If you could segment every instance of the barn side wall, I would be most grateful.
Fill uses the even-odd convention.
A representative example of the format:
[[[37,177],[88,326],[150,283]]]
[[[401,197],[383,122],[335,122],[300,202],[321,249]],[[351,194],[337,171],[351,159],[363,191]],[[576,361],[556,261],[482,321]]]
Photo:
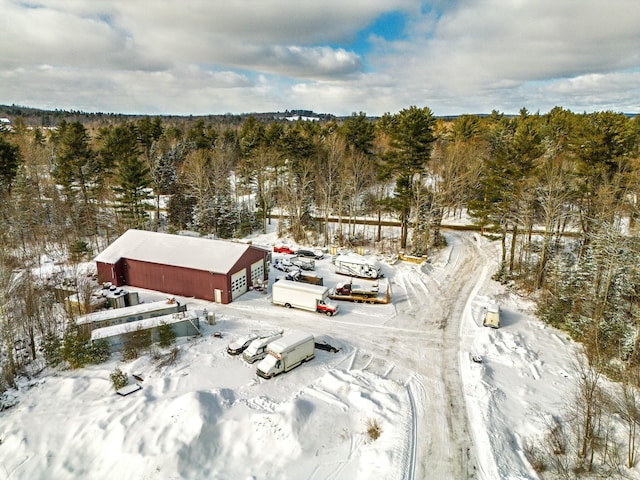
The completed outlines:
[[[101,283],[110,282],[116,286],[121,286],[126,284],[126,280],[124,272],[124,260],[120,259],[114,264],[100,262],[96,262],[98,277],[98,281]]]
[[[231,299],[228,286],[229,282],[225,275],[210,272],[167,265],[163,265],[127,259],[125,263],[125,278],[128,285],[164,292],[176,295],[215,301],[214,290],[218,289],[222,290],[222,303],[229,303]]]

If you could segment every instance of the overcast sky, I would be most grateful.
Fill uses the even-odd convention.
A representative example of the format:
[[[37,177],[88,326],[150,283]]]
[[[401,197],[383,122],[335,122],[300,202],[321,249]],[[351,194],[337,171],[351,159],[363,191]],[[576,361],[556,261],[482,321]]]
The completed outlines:
[[[112,0],[0,0],[0,104],[104,112],[155,114],[207,114],[259,112],[304,109],[340,115],[362,112],[372,115],[394,113],[412,105],[430,107],[436,115],[491,112],[517,113],[521,107],[544,113],[559,105],[576,112],[605,110],[640,113],[640,2],[634,0]]]

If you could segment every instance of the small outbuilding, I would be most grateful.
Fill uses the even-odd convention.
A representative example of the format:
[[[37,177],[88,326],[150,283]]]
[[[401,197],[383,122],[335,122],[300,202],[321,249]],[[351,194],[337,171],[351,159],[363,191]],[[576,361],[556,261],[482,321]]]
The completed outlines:
[[[104,327],[95,329],[91,333],[91,341],[95,342],[99,340],[105,340],[111,352],[115,352],[123,350],[134,332],[139,330],[148,331],[151,341],[155,343],[160,340],[160,334],[159,329],[162,324],[169,325],[176,337],[194,336],[200,334],[200,315],[195,311],[187,311],[178,313],[149,318],[132,322]]]
[[[254,285],[261,285],[268,279],[269,265],[271,258],[271,252],[264,248],[242,243],[130,229],[124,233],[95,258],[99,282],[110,282],[116,286],[128,285],[186,297],[193,297],[227,304],[246,292]]]
[[[76,324],[81,326],[86,327],[90,330],[132,322],[155,317],[178,313],[186,311],[186,305],[181,305],[172,298],[170,298],[164,301],[144,303],[128,307],[118,308],[98,311],[84,316],[76,318]]]

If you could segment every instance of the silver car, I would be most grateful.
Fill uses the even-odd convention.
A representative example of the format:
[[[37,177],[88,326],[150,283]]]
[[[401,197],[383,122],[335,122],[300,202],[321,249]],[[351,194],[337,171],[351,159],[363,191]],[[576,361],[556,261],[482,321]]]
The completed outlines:
[[[251,343],[260,336],[257,334],[248,334],[230,343],[227,348],[227,353],[231,355],[238,355],[242,354]]]

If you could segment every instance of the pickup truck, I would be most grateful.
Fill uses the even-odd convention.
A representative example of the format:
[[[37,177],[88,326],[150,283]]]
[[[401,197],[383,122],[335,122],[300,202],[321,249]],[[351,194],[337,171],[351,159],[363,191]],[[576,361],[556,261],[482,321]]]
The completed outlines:
[[[350,281],[350,283],[338,283],[335,288],[335,295],[356,295],[366,297],[373,297],[377,296],[379,292],[379,288],[377,283],[372,286],[368,288],[357,285],[353,285]]]
[[[323,285],[323,278],[312,274],[304,274],[299,270],[293,270],[288,272],[285,278],[288,280],[304,283],[312,284],[317,285]]]
[[[292,248],[286,245],[277,245],[273,247],[273,251],[277,253],[290,254],[294,254],[295,252]]]
[[[383,295],[379,295],[379,288],[377,283],[370,288],[366,288],[355,286],[350,283],[340,283],[342,284],[337,284],[335,288],[330,291],[329,298],[334,300],[349,301],[358,303],[381,304],[388,304],[390,301],[390,289],[388,283],[386,287],[386,293]]]
[[[274,260],[273,267],[281,271],[286,272],[291,272],[298,271],[299,273],[299,267],[295,266],[290,260],[286,258],[282,259],[279,258]]]
[[[303,270],[315,270],[315,261],[304,257],[296,256],[289,259],[289,260],[294,266],[298,267]]]

